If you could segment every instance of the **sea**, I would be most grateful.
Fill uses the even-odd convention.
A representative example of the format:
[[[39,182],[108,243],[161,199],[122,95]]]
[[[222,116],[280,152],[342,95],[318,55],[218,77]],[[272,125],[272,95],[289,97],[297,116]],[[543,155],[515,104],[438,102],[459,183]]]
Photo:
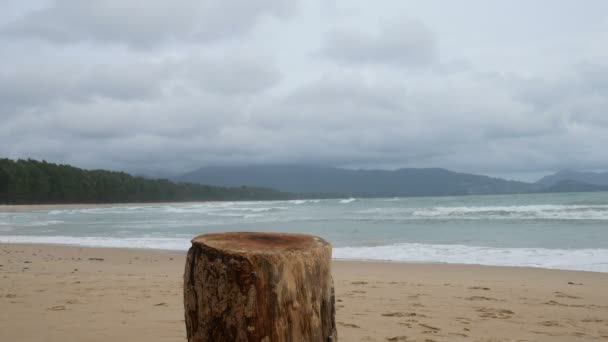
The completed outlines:
[[[315,199],[283,201],[211,202],[135,205],[82,209],[59,209],[12,213],[0,213],[0,243],[26,243],[151,249],[187,251],[194,236],[211,232],[240,231],[295,232],[317,235],[332,242],[334,259],[426,263],[445,263],[537,267],[556,269],[608,272],[608,192],[598,193],[528,194],[516,195],[396,198],[372,198]]]

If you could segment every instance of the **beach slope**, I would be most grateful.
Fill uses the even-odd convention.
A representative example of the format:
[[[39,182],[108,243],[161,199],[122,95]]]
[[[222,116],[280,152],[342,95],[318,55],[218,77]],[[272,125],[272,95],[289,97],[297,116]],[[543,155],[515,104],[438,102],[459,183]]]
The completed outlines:
[[[339,341],[581,341],[608,340],[608,274],[524,268],[415,264],[348,262],[333,262]],[[0,341],[185,341],[182,298],[182,279],[185,254],[140,250],[108,249],[0,244]]]

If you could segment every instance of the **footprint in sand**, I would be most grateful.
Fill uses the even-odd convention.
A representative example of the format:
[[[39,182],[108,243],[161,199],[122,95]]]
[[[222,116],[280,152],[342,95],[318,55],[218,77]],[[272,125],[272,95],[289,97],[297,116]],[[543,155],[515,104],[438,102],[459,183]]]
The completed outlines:
[[[66,307],[64,306],[56,306],[52,307],[46,309],[48,310],[51,311],[62,311],[66,310]]]
[[[562,306],[567,306],[569,305],[565,304],[555,301],[551,300],[552,301],[548,301],[543,304],[549,305]]]
[[[560,292],[556,292],[554,293],[556,297],[561,298],[578,299],[582,299],[582,297],[578,297],[576,296],[570,295]]]
[[[471,301],[498,301],[498,299],[482,296],[470,296],[472,297],[467,297],[464,299]]]
[[[472,319],[465,317],[455,317],[455,320],[462,324],[471,324],[472,320]]]
[[[556,336],[562,336],[563,334],[555,332],[539,331],[532,330],[531,332],[535,334],[546,335],[555,337]]]
[[[470,287],[467,289],[474,290],[483,290],[487,291],[491,290],[490,288],[486,287],[476,286],[472,286],[474,287]]]
[[[484,307],[476,310],[480,312],[479,317],[485,318],[506,319],[510,318],[514,313],[514,312],[510,310],[504,309],[490,308]]]
[[[427,316],[413,312],[409,313],[399,312],[392,312],[388,313],[383,313],[382,316],[389,317],[401,317],[399,318],[408,317],[427,317]]]
[[[396,337],[387,338],[387,341],[394,342],[403,342],[414,341],[409,339],[408,340],[407,336],[394,336]]]
[[[448,335],[453,336],[467,338],[468,336],[467,334],[461,333],[448,333]]]
[[[555,321],[543,321],[545,322],[541,322],[538,324],[545,326],[552,327],[557,326],[561,326],[561,324],[559,322]]]
[[[604,320],[596,318],[584,318],[586,319],[582,319],[581,322],[590,323],[600,323],[604,322]]]
[[[131,310],[124,309],[120,310],[121,313],[128,314],[134,314],[139,312],[136,310]]]
[[[440,331],[441,331],[441,329],[427,324],[423,324],[421,323],[418,325],[424,328],[428,329],[430,329],[422,332],[424,333],[436,333]]]
[[[337,324],[338,324],[345,327],[354,328],[359,328],[361,327],[355,324],[341,322],[337,322]]]

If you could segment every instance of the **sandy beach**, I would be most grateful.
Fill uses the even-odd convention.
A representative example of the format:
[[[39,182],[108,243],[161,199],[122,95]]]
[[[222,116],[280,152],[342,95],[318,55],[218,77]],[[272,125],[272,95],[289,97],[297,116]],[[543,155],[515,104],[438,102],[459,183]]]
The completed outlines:
[[[600,273],[547,270],[543,269],[448,265],[382,263],[335,261],[333,267],[337,299],[337,320],[340,341],[561,341],[608,340],[608,274]],[[157,251],[4,244],[0,249],[0,341],[185,341],[182,300],[183,254]]]

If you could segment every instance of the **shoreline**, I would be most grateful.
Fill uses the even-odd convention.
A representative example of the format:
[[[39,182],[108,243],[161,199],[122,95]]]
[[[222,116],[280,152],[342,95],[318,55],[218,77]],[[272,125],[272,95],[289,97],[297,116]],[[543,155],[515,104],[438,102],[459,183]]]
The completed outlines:
[[[523,340],[546,341],[582,341],[608,338],[608,298],[604,295],[608,284],[608,273],[527,268],[447,264],[333,261],[332,270],[336,292],[336,321],[341,341],[504,341]],[[42,332],[48,342],[71,340],[96,341],[118,340],[164,342],[185,340],[183,316],[183,277],[185,253],[162,250],[78,247],[20,244],[0,244],[0,306],[7,309],[0,311],[0,340],[29,342],[40,341]],[[31,329],[31,322],[37,322],[37,329]]]
[[[145,202],[141,203],[137,202],[121,203],[98,203],[100,204],[93,203],[89,204],[85,203],[63,204],[38,204],[0,205],[0,213],[22,213],[43,211],[60,210],[85,209],[106,208],[114,208],[131,207],[135,206],[140,207],[163,205],[205,203],[213,203],[217,201],[199,202],[194,202],[190,201],[188,202]]]
[[[332,258],[332,262],[337,263],[351,263],[374,264],[420,265],[439,265],[461,267],[496,268],[505,269],[538,270],[564,272],[573,272],[588,273],[608,275],[608,272],[581,270],[564,269],[529,266],[488,265],[484,264],[450,263],[444,262],[409,261],[387,260],[354,259]],[[76,245],[53,243],[46,243],[12,242],[8,243],[4,242],[0,242],[0,246],[5,245],[27,246],[34,247],[38,246],[45,247],[72,248],[81,249],[104,250],[140,252],[144,252],[148,251],[161,254],[181,255],[186,256],[187,250],[147,248],[145,247],[114,247],[98,246]]]

